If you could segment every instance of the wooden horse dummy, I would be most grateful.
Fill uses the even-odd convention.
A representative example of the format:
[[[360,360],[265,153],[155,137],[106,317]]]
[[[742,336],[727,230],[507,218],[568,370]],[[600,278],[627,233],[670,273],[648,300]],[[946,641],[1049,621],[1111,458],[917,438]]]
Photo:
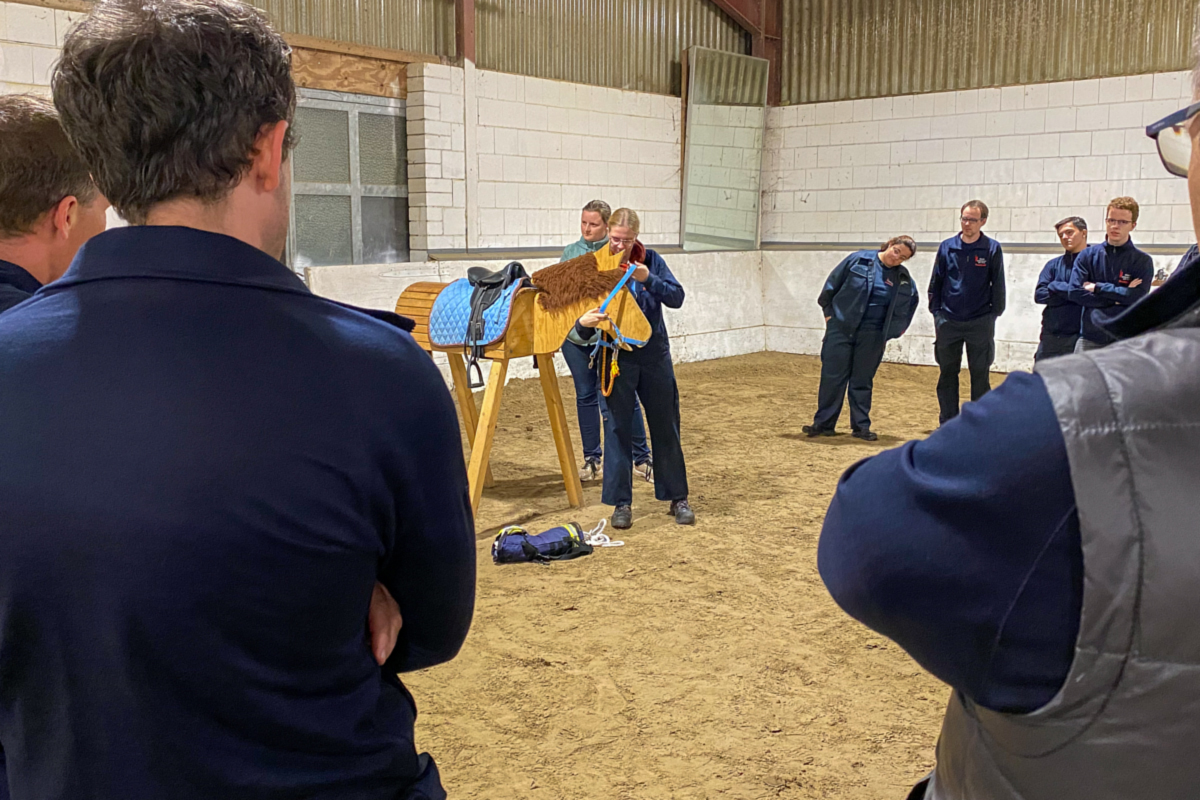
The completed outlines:
[[[651,334],[651,328],[627,287],[635,265],[644,259],[644,247],[636,242],[630,264],[623,263],[623,253],[610,253],[608,247],[544,269],[534,274],[531,282],[543,292],[536,298],[543,314],[538,317],[547,329],[544,335],[548,338],[558,337],[560,343],[577,319],[597,305],[610,317],[599,324],[600,336],[591,362],[598,365],[600,373],[600,390],[606,397],[611,393],[613,380],[619,374],[618,351],[645,345]],[[604,301],[596,303],[602,295]]]
[[[600,323],[600,329],[623,350],[643,345],[651,334],[651,327],[627,287],[632,270],[623,261],[623,253],[610,253],[607,246],[598,250],[535,272],[530,280],[538,290],[535,335],[539,345],[559,347],[574,324],[585,312],[602,305],[611,320]],[[634,262],[640,261],[635,250]]]
[[[627,349],[648,340],[652,328],[626,286],[630,270],[623,266],[621,254],[610,254],[607,247],[532,274],[532,287],[516,288],[508,305],[496,313],[508,318],[497,339],[483,349],[482,356],[492,361],[481,409],[477,411],[469,386],[463,344],[438,344],[429,333],[446,325],[439,315],[438,298],[451,283],[415,283],[401,294],[395,311],[417,321],[414,337],[428,351],[444,351],[449,359],[455,393],[471,447],[468,475],[473,510],[477,509],[485,483],[490,486],[489,461],[509,360],[535,355],[567,495],[572,506],[582,506],[582,489],[575,463],[566,416],[554,368],[554,355],[579,316],[607,301],[606,312],[611,320],[600,325],[615,346]]]

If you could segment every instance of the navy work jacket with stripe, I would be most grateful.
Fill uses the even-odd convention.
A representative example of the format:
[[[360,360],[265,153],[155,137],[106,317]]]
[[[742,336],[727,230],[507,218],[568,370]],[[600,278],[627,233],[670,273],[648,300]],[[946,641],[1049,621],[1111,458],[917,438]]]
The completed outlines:
[[[823,314],[849,333],[857,330],[867,310],[877,272],[878,252],[863,250],[850,254],[831,272],[818,298]],[[895,275],[896,286],[885,321],[885,339],[898,338],[906,331],[915,314],[920,299],[909,271],[901,265],[893,269],[883,268],[883,275]]]
[[[67,274],[0,318],[0,732],[13,800],[263,798],[394,799],[422,770],[413,742],[415,704],[395,673],[427,667],[454,657],[466,635],[473,612],[475,557],[473,524],[455,409],[439,371],[392,314],[356,310],[316,296],[283,264],[237,239],[188,228],[132,227],[105,232],[84,245]],[[381,670],[367,642],[366,614],[377,579],[391,591],[404,614],[399,643]]]

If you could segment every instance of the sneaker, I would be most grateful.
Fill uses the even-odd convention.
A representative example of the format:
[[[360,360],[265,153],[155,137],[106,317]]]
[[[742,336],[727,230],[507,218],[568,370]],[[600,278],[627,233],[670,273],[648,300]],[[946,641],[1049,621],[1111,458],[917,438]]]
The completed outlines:
[[[581,482],[585,482],[599,480],[602,478],[602,467],[599,459],[591,458],[586,460],[579,473]]]
[[[811,437],[824,436],[833,436],[837,434],[833,428],[820,428],[810,425],[806,425],[802,427],[802,432],[811,438]]]
[[[653,465],[650,459],[634,465],[633,469],[635,474],[648,482],[653,481]]]
[[[869,442],[878,441],[878,435],[874,432],[868,429],[866,430],[853,431],[852,436]]]
[[[684,525],[690,525],[694,524],[696,519],[694,511],[691,508],[686,498],[681,500],[673,501],[671,504],[669,513],[675,517],[677,524]]]
[[[618,505],[615,509],[611,517],[610,523],[613,528],[618,529],[629,529],[632,525],[632,509],[630,505]]]

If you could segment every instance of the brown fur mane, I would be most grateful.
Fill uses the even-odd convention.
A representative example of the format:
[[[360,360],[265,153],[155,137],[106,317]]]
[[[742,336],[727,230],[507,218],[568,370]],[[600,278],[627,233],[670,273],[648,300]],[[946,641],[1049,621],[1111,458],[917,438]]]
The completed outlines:
[[[553,311],[568,307],[586,299],[603,300],[617,285],[625,273],[625,269],[600,270],[595,254],[589,253],[534,272],[531,277],[532,284],[539,290],[538,301],[545,312]]]

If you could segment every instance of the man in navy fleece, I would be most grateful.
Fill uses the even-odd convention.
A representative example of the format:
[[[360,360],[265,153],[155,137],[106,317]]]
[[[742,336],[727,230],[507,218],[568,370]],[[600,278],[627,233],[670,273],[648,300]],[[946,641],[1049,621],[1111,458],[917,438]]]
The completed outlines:
[[[986,203],[973,199],[960,208],[961,233],[942,242],[936,256],[929,286],[929,309],[935,319],[935,358],[940,368],[937,390],[940,424],[959,414],[959,376],[965,344],[971,385],[971,400],[979,400],[990,388],[990,370],[995,354],[995,321],[1004,312],[1006,299],[1003,254],[1000,244],[982,233],[990,214]]]
[[[52,83],[64,130],[104,192],[133,227],[104,232],[84,246],[64,276],[0,318],[0,735],[13,800],[277,798],[344,800],[437,800],[445,797],[434,762],[414,747],[415,704],[396,674],[452,659],[466,636],[473,612],[475,545],[455,410],[437,368],[406,332],[412,322],[388,313],[360,311],[317,297],[279,260],[286,239],[294,88],[287,45],[256,9],[231,0],[157,0],[153,3],[101,2],[69,33]],[[404,618],[394,647],[375,648],[366,622],[374,599],[390,593]]]
[[[1077,257],[1087,246],[1088,230],[1086,220],[1076,216],[1061,220],[1055,227],[1057,235],[1065,250],[1064,254],[1048,261],[1039,276],[1035,291],[1035,302],[1046,306],[1043,312],[1039,345],[1034,358],[1038,361],[1048,358],[1072,353],[1079,337],[1083,308],[1068,297],[1072,269]]]
[[[1139,205],[1132,197],[1119,197],[1112,200],[1106,209],[1105,222],[1107,235],[1105,242],[1087,248],[1076,261],[1072,269],[1068,298],[1084,308],[1079,340],[1076,344],[1076,353],[1100,348],[1116,340],[1103,326],[1104,321],[1114,318],[1149,292],[1153,278],[1153,258],[1133,245],[1131,233],[1137,227]]]

